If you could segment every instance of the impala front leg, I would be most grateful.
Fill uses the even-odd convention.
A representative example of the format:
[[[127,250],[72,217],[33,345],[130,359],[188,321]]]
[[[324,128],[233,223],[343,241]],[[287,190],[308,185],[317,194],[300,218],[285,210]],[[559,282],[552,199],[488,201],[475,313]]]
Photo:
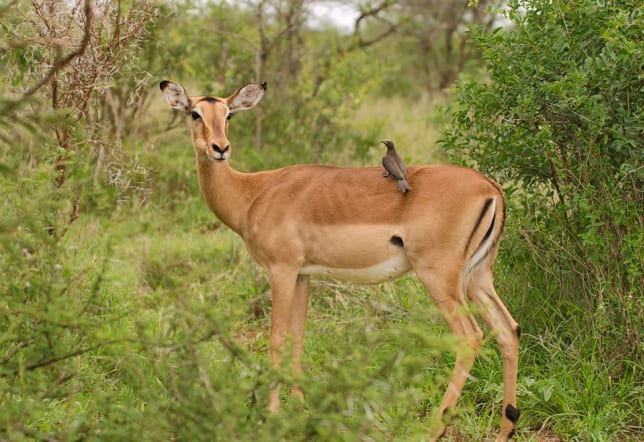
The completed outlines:
[[[294,299],[293,298],[289,330],[292,337],[293,349],[293,375],[296,382],[299,382],[302,374],[302,358],[305,330],[309,298],[309,285],[310,277],[301,275],[297,277]],[[294,384],[292,388],[292,395],[303,401],[304,396],[300,385]]]
[[[301,343],[303,338],[305,318],[294,322],[292,318],[302,312],[302,283],[299,283],[298,270],[287,266],[273,266],[269,271],[269,280],[272,292],[271,296],[272,304],[270,339],[271,355],[273,367],[277,369],[280,368],[287,338],[291,335],[293,340],[294,350],[293,356],[296,367],[301,359]],[[271,391],[268,407],[270,412],[275,413],[279,407],[279,396],[280,388],[279,384]],[[306,297],[308,302],[308,278],[306,284]],[[294,301],[299,291],[298,301]],[[292,323],[297,325],[294,330]],[[306,307],[304,307],[304,316],[306,313]]]

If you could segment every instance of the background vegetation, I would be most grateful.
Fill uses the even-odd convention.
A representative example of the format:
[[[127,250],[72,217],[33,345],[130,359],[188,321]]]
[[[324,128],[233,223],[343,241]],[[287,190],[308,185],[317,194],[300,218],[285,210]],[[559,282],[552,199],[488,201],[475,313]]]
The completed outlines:
[[[368,287],[322,281],[314,285],[305,352],[305,407],[284,397],[285,406],[276,417],[265,411],[268,389],[288,375],[271,369],[267,359],[270,294],[266,276],[248,257],[241,242],[206,209],[197,189],[188,124],[164,104],[157,85],[164,78],[180,81],[193,92],[225,95],[248,81],[268,80],[269,92],[259,108],[236,116],[231,126],[235,168],[248,171],[309,162],[349,165],[379,164],[383,137],[395,140],[408,163],[455,161],[477,167],[504,184],[511,208],[497,266],[497,287],[524,331],[520,356],[518,440],[642,440],[643,435],[643,182],[644,9],[638,1],[513,1],[501,8],[488,1],[356,1],[353,27],[346,30],[311,23],[313,2],[305,0],[189,1],[1,1],[0,5],[0,440],[423,440],[429,413],[438,406],[452,362],[453,343],[420,284],[411,276],[383,286]],[[481,353],[462,397],[450,440],[482,440],[495,437],[501,408],[501,361],[492,342]]]

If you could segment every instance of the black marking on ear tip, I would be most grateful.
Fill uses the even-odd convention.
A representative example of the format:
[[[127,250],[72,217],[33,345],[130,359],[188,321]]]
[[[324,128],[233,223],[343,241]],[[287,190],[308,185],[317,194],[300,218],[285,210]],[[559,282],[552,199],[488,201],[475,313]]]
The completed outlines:
[[[516,423],[520,415],[519,409],[515,407],[511,404],[506,405],[505,414],[506,416],[511,422]]]
[[[520,338],[521,334],[521,329],[519,325],[518,326],[517,324],[516,329],[517,338]]]
[[[390,238],[390,243],[401,248],[404,247],[404,243],[402,239],[399,236],[395,235]]]
[[[159,86],[162,91],[168,86],[169,82],[170,81],[164,80],[159,83]]]
[[[261,83],[260,81],[260,85],[265,91],[267,88],[267,83],[266,81],[262,81]]]

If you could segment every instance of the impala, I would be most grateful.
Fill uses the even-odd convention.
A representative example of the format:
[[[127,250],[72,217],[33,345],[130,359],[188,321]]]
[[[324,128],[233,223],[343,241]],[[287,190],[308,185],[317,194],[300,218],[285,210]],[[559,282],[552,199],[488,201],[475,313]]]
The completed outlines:
[[[408,166],[406,175],[413,190],[401,195],[396,188],[396,180],[383,178],[381,167],[347,168],[313,165],[299,165],[254,173],[240,173],[230,166],[231,147],[228,138],[228,124],[233,113],[253,107],[263,98],[267,83],[250,83],[225,98],[210,96],[189,96],[182,85],[163,80],[159,85],[171,107],[190,114],[199,186],[205,200],[214,214],[242,238],[252,258],[268,272],[272,305],[270,339],[272,363],[279,367],[286,340],[291,344],[293,372],[301,376],[301,358],[309,296],[309,278],[316,275],[364,283],[377,283],[390,280],[414,270],[460,343],[452,376],[437,413],[430,439],[437,440],[445,432],[444,411],[456,404],[482,342],[483,333],[468,307],[469,299],[494,334],[502,355],[504,378],[502,421],[497,441],[507,441],[512,436],[519,413],[516,403],[516,386],[518,365],[519,327],[495,291],[492,268],[504,224],[505,201],[501,187],[476,171],[466,168],[443,165]],[[280,405],[278,387],[271,392],[268,408],[275,413]],[[300,386],[292,386],[292,394],[303,399]]]

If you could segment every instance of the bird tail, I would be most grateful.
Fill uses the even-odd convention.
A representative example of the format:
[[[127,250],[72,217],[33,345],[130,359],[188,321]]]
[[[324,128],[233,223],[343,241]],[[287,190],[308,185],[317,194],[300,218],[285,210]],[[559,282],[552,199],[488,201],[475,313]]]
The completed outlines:
[[[410,190],[411,190],[411,188],[407,181],[408,180],[398,180],[397,183],[399,189],[402,194],[403,192],[403,194]]]

